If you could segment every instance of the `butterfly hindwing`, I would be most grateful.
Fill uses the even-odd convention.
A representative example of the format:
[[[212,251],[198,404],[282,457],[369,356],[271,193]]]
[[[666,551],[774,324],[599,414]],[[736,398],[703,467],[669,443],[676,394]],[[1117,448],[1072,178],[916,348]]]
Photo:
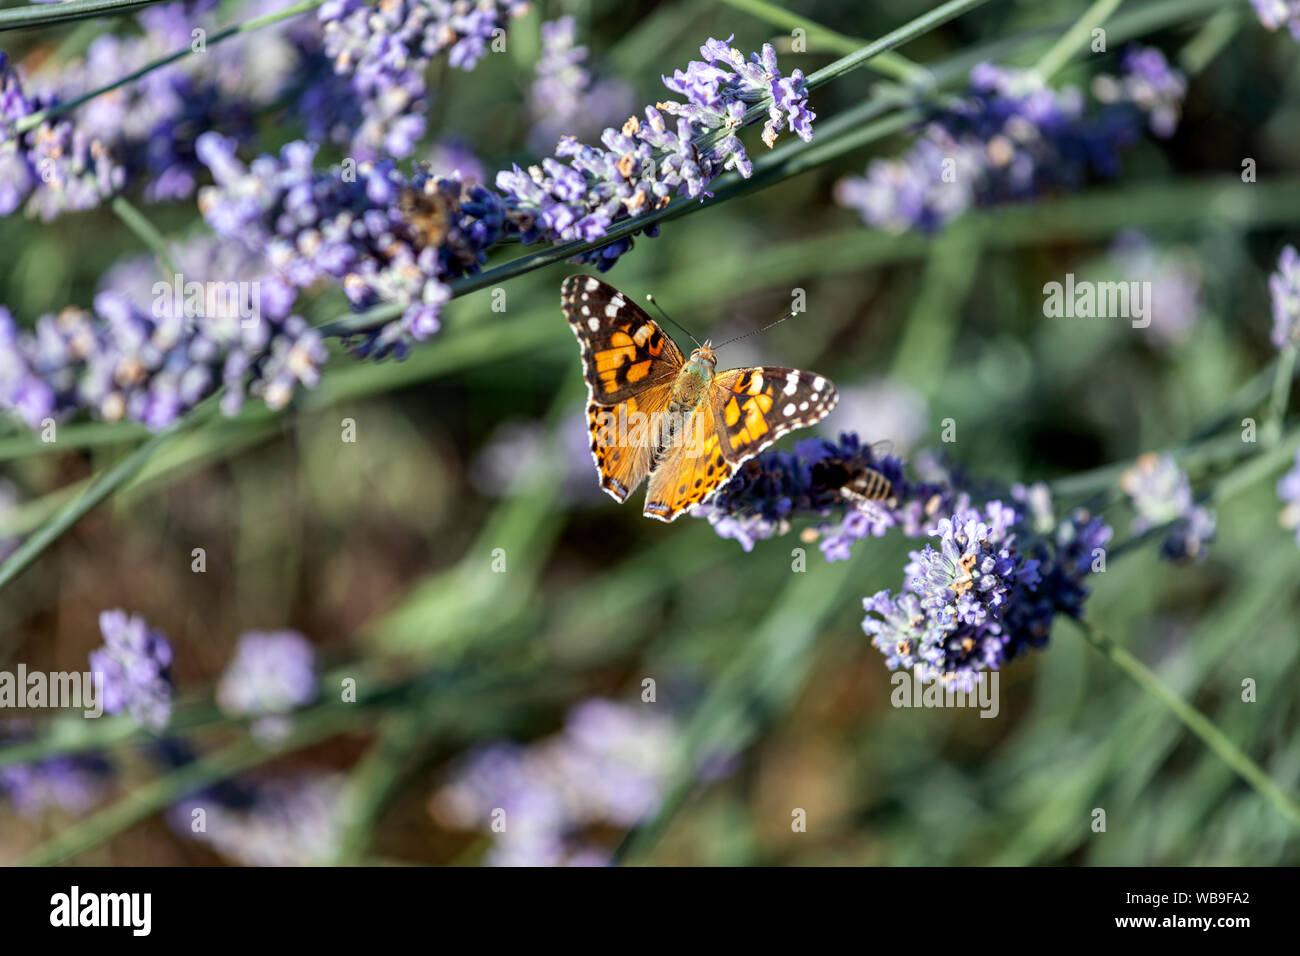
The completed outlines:
[[[600,405],[615,406],[655,385],[672,382],[684,364],[682,353],[673,341],[645,311],[611,286],[591,276],[577,275],[566,278],[562,285],[562,308],[579,342],[590,401]]]
[[[667,406],[672,384],[668,382],[652,386],[616,406],[602,406],[593,401],[588,402],[587,411],[592,455],[600,475],[600,486],[621,504],[635,490],[650,471],[656,447],[654,437],[649,431],[655,421],[645,410]]]
[[[671,523],[680,513],[688,512],[708,498],[732,477],[736,465],[724,458],[718,417],[706,395],[688,419],[680,439],[667,446],[653,468],[643,511],[645,516]]]
[[[834,407],[838,400],[837,390],[829,380],[814,373],[779,367],[752,367],[726,370],[713,379],[710,398],[718,419],[721,452],[728,461],[737,465],[757,454],[782,436],[796,429],[814,424],[824,418]]]

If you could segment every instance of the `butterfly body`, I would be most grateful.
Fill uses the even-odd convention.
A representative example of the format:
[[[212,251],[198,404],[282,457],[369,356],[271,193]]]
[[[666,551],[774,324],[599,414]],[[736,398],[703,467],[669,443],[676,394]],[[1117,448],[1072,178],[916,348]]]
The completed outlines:
[[[758,367],[716,371],[717,357],[707,344],[694,350],[688,359],[652,318],[620,292],[593,276],[570,276],[562,285],[562,307],[579,341],[588,389],[587,409],[592,453],[603,489],[621,503],[648,477],[650,481],[643,514],[666,522],[695,509],[729,480],[737,467],[787,432],[815,423],[832,410],[838,398],[834,386],[821,375],[784,368]]]
[[[671,404],[674,411],[683,412],[695,409],[708,393],[715,376],[716,358],[710,348],[706,345],[693,352],[690,358],[682,368],[673,384]]]

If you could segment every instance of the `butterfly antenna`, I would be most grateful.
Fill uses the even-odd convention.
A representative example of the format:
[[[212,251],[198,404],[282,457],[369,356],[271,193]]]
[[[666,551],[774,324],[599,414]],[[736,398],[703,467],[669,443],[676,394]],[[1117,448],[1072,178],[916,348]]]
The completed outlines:
[[[647,300],[661,316],[664,319],[678,328],[683,332],[694,342],[697,347],[702,347],[701,344],[690,331],[674,320],[665,312],[651,294],[646,295]]]
[[[768,324],[759,329],[748,332],[721,343],[713,348],[718,349],[747,337],[764,332],[794,316],[796,313],[792,310],[775,321]]]

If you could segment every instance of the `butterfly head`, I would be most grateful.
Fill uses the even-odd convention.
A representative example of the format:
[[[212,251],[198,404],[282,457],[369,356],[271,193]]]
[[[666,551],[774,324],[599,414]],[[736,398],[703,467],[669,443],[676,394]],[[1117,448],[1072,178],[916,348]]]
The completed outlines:
[[[702,364],[707,364],[711,371],[716,367],[716,357],[710,343],[706,342],[691,353],[690,361]]]

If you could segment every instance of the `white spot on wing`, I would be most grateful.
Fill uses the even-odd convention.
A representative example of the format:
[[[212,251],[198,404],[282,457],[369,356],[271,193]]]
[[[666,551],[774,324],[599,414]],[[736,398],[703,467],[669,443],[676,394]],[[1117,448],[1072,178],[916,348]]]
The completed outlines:
[[[593,292],[599,288],[599,280],[592,278],[588,278],[585,287],[586,291]]]
[[[812,387],[815,392],[820,392],[827,383],[823,377],[819,376],[813,380]]]
[[[782,412],[783,416],[788,417],[792,416],[796,412],[796,407],[794,403],[789,403],[783,408]]]
[[[590,330],[595,331],[598,329],[600,324],[598,319],[594,317],[589,319],[588,326]]]
[[[796,391],[799,379],[799,371],[793,371],[787,377],[787,383],[783,391],[786,396],[793,395]]]

